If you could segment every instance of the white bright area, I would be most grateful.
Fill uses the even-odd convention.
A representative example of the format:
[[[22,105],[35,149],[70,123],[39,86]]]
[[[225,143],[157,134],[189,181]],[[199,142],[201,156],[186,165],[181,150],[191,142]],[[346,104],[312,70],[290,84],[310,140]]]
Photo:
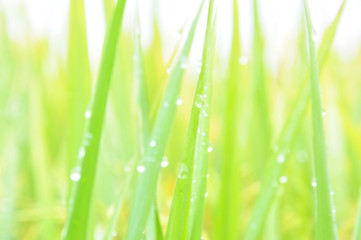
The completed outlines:
[[[66,57],[68,17],[69,0],[0,0],[0,11],[4,12],[7,20],[7,26],[12,40],[25,43],[29,40],[28,36],[34,40],[45,37],[50,40],[50,51],[56,55]],[[258,0],[262,28],[266,41],[267,64],[273,67],[277,66],[278,59],[286,50],[287,42],[297,39],[300,24],[303,19],[303,0]],[[179,31],[186,22],[192,19],[199,5],[202,0],[139,0],[143,41],[144,48],[150,42],[152,35],[151,17],[153,9],[157,9],[157,16],[161,29],[163,41],[163,48],[166,59],[169,57],[179,37]],[[344,58],[352,57],[358,52],[361,41],[361,0],[348,0],[338,29],[334,45],[334,49]],[[95,70],[100,57],[105,28],[105,19],[103,9],[102,0],[85,0],[86,16],[89,50],[92,65]],[[324,30],[334,18],[343,0],[310,0],[309,3],[313,22],[317,35],[321,37]],[[224,55],[228,53],[231,38],[232,26],[232,0],[217,0],[216,4],[218,11],[218,35],[217,39],[218,45],[218,51]],[[242,55],[246,56],[250,54],[252,38],[252,0],[239,0],[240,22],[240,31],[242,43]],[[131,31],[131,20],[134,15],[135,0],[127,0],[126,19],[124,23],[126,31]],[[194,52],[191,56],[190,63],[199,61],[203,40],[202,34],[198,34],[195,43]],[[205,22],[205,15],[199,23],[198,32],[203,33]]]

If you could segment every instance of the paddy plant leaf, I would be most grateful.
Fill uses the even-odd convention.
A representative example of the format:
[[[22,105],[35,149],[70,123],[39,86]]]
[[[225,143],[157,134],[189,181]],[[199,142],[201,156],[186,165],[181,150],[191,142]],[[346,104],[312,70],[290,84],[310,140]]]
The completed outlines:
[[[181,82],[184,71],[184,67],[188,60],[188,56],[190,51],[196,27],[203,4],[203,1],[192,24],[187,38],[182,50],[172,71],[170,74],[169,81],[159,109],[152,132],[150,141],[146,145],[144,155],[139,164],[142,169],[145,169],[139,175],[138,182],[130,214],[126,239],[140,239],[143,234],[154,200],[158,176],[159,174],[161,160],[164,154],[167,141],[171,128],[177,106],[176,103],[180,92]]]
[[[85,132],[82,145],[79,151],[78,159],[79,165],[76,171],[71,177],[74,182],[69,205],[67,218],[62,237],[64,239],[86,239],[87,229],[87,224],[89,216],[89,211],[91,204],[92,193],[94,186],[98,154],[102,130],[109,87],[119,35],[121,29],[126,0],[120,0],[117,4],[109,27],[107,30],[103,47],[103,51],[96,83],[90,102],[89,109],[85,112],[86,124]]]
[[[334,210],[333,197],[328,164],[323,122],[322,118],[323,114],[319,76],[319,67],[318,67],[316,51],[312,37],[313,29],[307,3],[306,0],[304,2],[305,15],[308,35],[309,45],[310,67],[310,77],[312,116],[313,145],[314,163],[316,194],[316,239],[338,239],[335,211]]]

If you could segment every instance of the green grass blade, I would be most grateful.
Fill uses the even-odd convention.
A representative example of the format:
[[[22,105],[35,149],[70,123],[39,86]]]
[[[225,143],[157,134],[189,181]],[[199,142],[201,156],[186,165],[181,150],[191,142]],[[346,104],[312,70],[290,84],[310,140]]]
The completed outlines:
[[[335,36],[336,32],[338,26],[347,0],[343,0],[342,4],[341,5],[335,18],[332,23],[325,31],[320,47],[318,51],[318,57],[317,59],[319,68],[321,69],[326,61],[328,57],[332,44],[333,40]]]
[[[110,20],[114,9],[114,0],[103,0],[104,13],[105,15],[106,21],[108,24]]]
[[[283,172],[284,166],[286,164],[277,164],[279,159],[284,159],[285,162],[290,158],[283,153],[287,149],[291,149],[295,138],[297,136],[298,128],[305,117],[307,109],[310,92],[308,86],[305,85],[301,91],[300,95],[284,127],[276,145],[278,146],[279,151],[271,156],[271,161],[275,163],[270,174],[265,177],[264,182],[266,183],[263,187],[256,200],[256,202],[252,212],[248,227],[246,228],[245,237],[246,240],[254,240],[259,236],[261,228],[267,216],[268,211],[272,205],[275,195],[276,189],[273,184],[277,183]],[[337,27],[339,23],[339,18],[336,17],[331,24],[323,37],[319,52],[318,51],[319,56],[327,56],[325,57],[319,57],[320,61],[318,61],[320,73],[322,70],[332,45]],[[342,15],[344,7],[342,5],[338,12],[337,17]]]
[[[127,176],[121,189],[116,199],[116,202],[114,206],[114,211],[108,223],[106,232],[104,236],[104,240],[111,240],[116,236],[118,235],[116,228],[118,221],[119,216],[121,212],[123,206],[124,200],[126,196],[128,191],[129,191],[132,180],[136,175],[136,165],[133,165],[132,169],[130,171]]]
[[[186,218],[186,228],[183,234],[183,239],[201,239],[204,214],[205,202],[208,195],[206,188],[208,169],[208,156],[213,147],[209,143],[209,120],[212,91],[213,60],[215,45],[215,30],[216,16],[213,18],[213,0],[211,0],[210,3],[208,14],[207,28],[202,60],[204,67],[202,66],[199,82],[199,88],[201,89],[195,97],[194,103],[194,107],[197,107],[197,100],[203,97],[200,106],[199,121],[198,125],[196,143],[194,157],[194,161],[190,203]]]
[[[313,148],[314,156],[314,164],[315,176],[317,185],[316,190],[316,239],[338,239],[337,226],[334,211],[333,201],[331,193],[332,192],[329,171],[328,167],[326,147],[322,115],[323,112],[320,94],[319,71],[317,61],[317,57],[312,36],[313,29],[306,0],[305,0],[304,5],[308,36],[309,43],[310,65],[310,83],[311,89],[312,111]]]
[[[151,141],[146,145],[145,154],[140,164],[142,164],[145,170],[139,176],[138,183],[130,215],[126,239],[131,240],[140,239],[143,234],[152,206],[154,200],[161,159],[164,153],[168,137],[170,132],[176,109],[176,101],[180,91],[181,82],[184,71],[184,65],[188,58],[200,12],[199,10],[190,29],[187,39],[176,64],[170,76],[169,82],[164,95],[161,106],[158,113],[151,137]]]
[[[160,222],[157,206],[155,201],[154,203],[146,226],[146,232],[145,239],[148,240],[163,240],[164,238]]]
[[[149,112],[148,99],[146,79],[145,66],[141,45],[140,31],[138,11],[135,18],[134,51],[134,70],[135,86],[137,102],[137,106],[138,110],[137,119],[138,124],[137,128],[138,144],[138,151],[141,156],[144,154],[144,149],[149,143],[150,136],[151,130],[149,118]]]
[[[249,128],[251,130],[245,129],[248,133],[248,145],[247,149],[251,152],[246,156],[254,159],[253,162],[254,173],[258,174],[262,173],[263,166],[268,153],[271,136],[269,109],[270,99],[268,98],[266,72],[265,74],[264,53],[264,38],[262,32],[258,6],[258,0],[253,0],[253,17],[254,21],[252,55],[253,53],[252,62],[252,102],[250,103],[251,107],[251,120]]]
[[[138,134],[138,151],[140,156],[143,156],[145,146],[148,145],[150,138],[150,121],[148,101],[147,86],[146,78],[145,65],[141,44],[140,32],[139,15],[139,11],[137,11],[135,19],[135,36],[134,40],[135,50],[134,58],[135,72],[135,88],[137,92],[138,114],[138,123],[137,128]],[[163,236],[159,220],[158,213],[156,205],[156,200],[155,198],[153,205],[146,227],[146,238],[151,240],[156,239],[162,240]]]
[[[240,52],[239,25],[238,5],[237,0],[233,0],[233,36],[230,60],[230,70],[227,82],[225,97],[226,97],[223,132],[224,132],[223,139],[222,173],[220,196],[220,200],[218,210],[218,220],[217,229],[218,238],[231,239],[238,239],[239,230],[240,200],[240,158],[239,149],[237,144],[240,118],[238,114],[240,110],[239,101],[241,79],[240,78],[240,66],[239,62]]]
[[[80,179],[76,181],[73,187],[67,219],[63,233],[63,239],[85,239],[86,237],[88,219],[93,187],[95,180],[96,167],[102,129],[105,112],[107,97],[116,50],[118,38],[122,23],[126,0],[119,0],[112,18],[110,26],[107,30],[104,42],[102,57],[96,84],[91,101],[89,109],[85,114],[87,119],[86,128],[82,146],[79,155]]]
[[[70,175],[71,169],[75,167],[77,158],[76,158],[78,149],[81,144],[85,121],[83,115],[87,107],[91,90],[91,77],[88,53],[85,19],[84,2],[83,0],[72,0],[70,3],[70,9],[68,49],[67,65],[68,73],[67,71],[68,77],[68,109],[69,123],[67,136],[68,150],[67,174]]]
[[[274,199],[278,182],[284,167],[287,157],[287,150],[290,149],[292,143],[296,136],[297,130],[300,124],[304,118],[307,108],[309,97],[309,91],[303,91],[298,100],[295,108],[288,120],[280,137],[277,145],[279,150],[272,155],[270,159],[274,165],[271,172],[264,181],[265,185],[263,186],[261,191],[257,198],[248,226],[244,235],[244,240],[254,240],[258,239],[262,227],[267,217],[268,212]]]
[[[213,1],[210,1],[205,42],[202,61],[202,67],[193,104],[190,122],[188,128],[185,153],[178,176],[170,213],[166,235],[166,239],[199,239],[201,234],[203,219],[204,204],[205,200],[208,159],[209,119],[209,111],[211,96],[211,83],[214,42],[214,25],[211,26],[213,14]]]
[[[361,239],[361,195],[360,195],[359,199],[358,210],[356,218],[356,221],[354,226],[354,230],[352,238],[352,240],[357,240]],[[361,193],[361,191],[359,192]]]

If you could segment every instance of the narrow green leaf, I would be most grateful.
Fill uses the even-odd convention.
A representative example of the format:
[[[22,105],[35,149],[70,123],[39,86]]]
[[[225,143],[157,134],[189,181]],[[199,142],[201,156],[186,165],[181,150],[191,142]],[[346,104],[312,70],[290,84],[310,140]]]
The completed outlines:
[[[289,158],[288,151],[292,146],[300,125],[305,118],[307,109],[310,92],[305,80],[304,81],[305,83],[301,91],[298,99],[284,127],[276,145],[278,147],[278,151],[272,155],[270,159],[274,164],[271,173],[264,178],[264,185],[256,200],[251,216],[248,227],[246,229],[244,240],[256,240],[260,233],[261,228],[267,216],[268,211],[274,201],[277,183],[283,172],[285,164]],[[326,29],[333,29],[327,31],[323,37],[319,52],[319,56],[328,56],[328,52],[330,51],[337,27],[340,19],[336,17],[329,27]],[[328,59],[319,57],[319,68],[321,73],[324,66],[324,62]],[[344,6],[343,4],[338,12],[337,16],[341,16]],[[332,36],[327,33],[333,32]]]
[[[111,19],[112,14],[114,9],[114,0],[103,0],[104,13],[105,15],[106,21],[108,24]]]
[[[335,18],[331,24],[325,31],[320,47],[318,51],[318,57],[317,59],[319,68],[321,69],[326,61],[330,51],[336,32],[338,26],[347,0],[343,0],[342,4],[341,5]]]
[[[83,115],[87,107],[91,92],[91,77],[88,53],[88,46],[87,41],[85,20],[84,1],[82,0],[73,0],[70,2],[68,52],[67,60],[68,88],[68,112],[69,122],[67,135],[68,151],[67,174],[70,175],[71,169],[75,167],[77,158],[77,152],[81,143],[85,122]]]
[[[111,240],[116,236],[118,235],[116,228],[119,216],[121,212],[123,206],[124,200],[130,188],[132,180],[136,175],[136,165],[134,164],[131,169],[126,178],[123,185],[122,185],[119,193],[116,199],[116,201],[114,207],[114,211],[107,225],[107,228],[104,236],[104,240]]]
[[[357,240],[361,239],[361,195],[360,195],[359,199],[358,210],[355,223],[354,228],[354,230],[352,240]],[[361,193],[361,191],[359,192]]]
[[[270,174],[266,176],[262,189],[256,200],[250,220],[244,236],[244,240],[255,240],[259,237],[261,228],[267,218],[267,214],[270,208],[275,196],[276,189],[278,185],[278,181],[284,168],[285,162],[288,157],[287,155],[292,143],[296,136],[297,130],[305,115],[307,108],[309,97],[309,91],[303,91],[299,98],[293,111],[287,121],[277,144],[278,148],[277,152],[272,154],[270,159],[274,165]]]
[[[181,81],[184,73],[184,65],[187,61],[196,27],[199,17],[201,8],[200,7],[193,22],[184,46],[170,76],[169,82],[167,87],[160,107],[158,113],[151,137],[150,141],[145,147],[145,155],[140,163],[145,170],[139,175],[138,184],[130,215],[126,239],[131,240],[140,239],[145,228],[152,206],[154,200],[161,159],[164,153],[168,137],[170,132],[176,109],[176,101],[180,92]]]
[[[328,166],[326,147],[322,115],[323,112],[320,92],[319,71],[317,61],[317,57],[312,37],[313,29],[306,0],[304,0],[304,5],[308,36],[309,43],[310,65],[310,83],[311,89],[312,111],[313,148],[314,156],[314,160],[315,180],[317,185],[316,190],[316,239],[338,239],[337,226],[334,211],[332,191]]]
[[[267,90],[267,81],[265,72],[264,57],[264,38],[262,32],[258,6],[258,0],[253,0],[253,18],[254,26],[253,30],[252,65],[252,101],[250,102],[251,120],[248,132],[248,145],[247,149],[251,151],[249,157],[253,158],[253,165],[255,174],[261,174],[260,169],[264,169],[263,166],[267,157],[271,138],[271,134],[269,108],[270,101]]]
[[[144,59],[141,46],[140,25],[139,20],[138,1],[137,3],[137,12],[135,18],[135,36],[134,40],[135,50],[134,58],[135,72],[135,88],[137,92],[136,96],[137,96],[138,109],[137,113],[138,113],[137,129],[138,133],[138,151],[140,156],[143,156],[145,146],[148,145],[150,138],[150,121],[148,101],[147,87],[145,67]],[[162,240],[163,236],[159,220],[158,213],[156,205],[156,197],[147,223],[146,230],[146,239],[154,240],[152,239]]]
[[[126,0],[119,0],[116,7],[109,27],[107,30],[104,42],[102,56],[97,80],[89,108],[85,113],[86,121],[86,130],[84,135],[82,147],[79,152],[79,168],[73,188],[69,206],[67,219],[65,225],[62,237],[64,239],[86,239],[87,227],[90,206],[91,202],[93,187],[95,180],[96,169],[98,153],[107,99],[108,92],[118,40],[123,18]]]
[[[202,67],[193,104],[190,122],[188,128],[185,153],[178,175],[176,186],[171,208],[166,235],[166,239],[200,239],[202,230],[204,206],[206,194],[206,183],[208,167],[209,133],[209,115],[211,96],[211,81],[213,65],[214,37],[214,21],[212,24],[213,14],[213,0],[211,0],[209,6],[207,26],[204,49],[203,48]]]
[[[213,148],[209,143],[209,120],[212,91],[213,59],[215,44],[215,30],[216,16],[213,18],[213,0],[210,0],[208,15],[207,28],[202,60],[204,67],[202,66],[199,82],[199,87],[201,90],[195,96],[194,107],[198,107],[196,101],[200,98],[204,101],[200,103],[199,121],[198,124],[195,150],[194,155],[194,162],[191,191],[191,197],[186,217],[186,225],[187,227],[183,233],[183,239],[201,239],[205,204],[205,200],[209,194],[206,191],[206,186],[208,170],[208,156]]]
[[[239,129],[239,112],[241,108],[239,103],[240,87],[241,82],[240,75],[240,66],[239,62],[240,54],[239,23],[238,5],[237,0],[233,0],[233,38],[229,66],[230,64],[229,76],[226,83],[226,91],[224,95],[226,99],[225,106],[224,121],[223,130],[224,134],[222,139],[223,141],[222,172],[220,199],[218,210],[217,229],[218,238],[230,239],[238,239],[239,237],[240,203],[241,205],[240,196],[240,152],[237,144]]]

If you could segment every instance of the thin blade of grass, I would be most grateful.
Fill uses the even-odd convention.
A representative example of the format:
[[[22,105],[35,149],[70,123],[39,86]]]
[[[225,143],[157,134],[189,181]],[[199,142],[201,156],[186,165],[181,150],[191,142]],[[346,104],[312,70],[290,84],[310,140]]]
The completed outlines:
[[[312,37],[313,29],[310,17],[307,1],[304,0],[304,5],[309,44],[310,64],[310,77],[312,116],[313,144],[315,180],[317,185],[316,190],[316,239],[338,239],[336,220],[334,211],[332,191],[329,171],[328,167],[326,147],[322,115],[323,111],[320,93],[319,70],[317,62],[317,57],[314,44]]]
[[[211,0],[208,13],[207,31],[206,33],[205,44],[203,52],[203,64],[199,83],[201,90],[195,97],[195,99],[202,98],[199,116],[200,118],[197,130],[197,136],[194,157],[194,161],[190,203],[186,218],[186,228],[183,234],[183,239],[201,239],[205,205],[205,200],[208,195],[206,188],[208,169],[208,158],[209,152],[211,152],[213,148],[209,143],[209,120],[212,91],[213,60],[215,45],[215,30],[216,16],[213,17],[213,0]]]
[[[68,80],[68,112],[69,122],[67,136],[68,149],[67,176],[70,176],[71,169],[75,167],[77,158],[76,158],[78,149],[81,143],[85,122],[83,115],[86,109],[89,99],[91,91],[91,77],[88,53],[85,19],[84,0],[73,0],[70,2],[68,52],[67,60]],[[69,195],[70,191],[71,182],[69,178]]]
[[[107,23],[110,23],[108,22],[112,19],[111,18],[114,8],[114,0],[103,0],[103,4],[105,17]]]
[[[160,8],[158,0],[152,0],[151,15],[151,22],[153,31],[152,34],[152,41],[150,47],[145,50],[144,58],[147,71],[146,76],[148,90],[148,94],[150,102],[152,107],[157,107],[156,110],[161,99],[158,98],[163,94],[159,94],[160,90],[164,91],[163,84],[167,81],[163,81],[162,75],[164,74],[165,63],[164,61],[162,45],[162,36],[160,26]],[[153,125],[155,118],[150,118]]]
[[[104,236],[104,240],[112,240],[114,237],[118,235],[116,228],[118,221],[119,216],[123,206],[124,200],[130,187],[132,180],[136,175],[136,165],[134,164],[127,176],[121,189],[116,199],[116,201],[114,207],[114,211],[107,225],[107,228]]]
[[[207,26],[205,42],[202,60],[202,67],[193,104],[190,122],[188,128],[185,153],[178,175],[166,233],[166,239],[199,239],[201,234],[206,190],[206,185],[208,158],[209,120],[209,114],[211,95],[211,83],[214,42],[214,26],[211,21],[213,16],[213,1],[211,0],[209,6]]]
[[[252,63],[252,87],[251,96],[252,100],[250,103],[250,118],[245,130],[247,134],[248,145],[247,149],[251,152],[246,156],[253,159],[253,170],[256,175],[260,175],[263,171],[263,167],[268,153],[271,137],[271,133],[269,107],[270,99],[268,98],[267,83],[264,60],[264,37],[263,37],[259,12],[258,0],[253,0],[253,18],[254,26],[253,30]],[[247,129],[249,124],[249,130]]]
[[[275,163],[270,174],[266,176],[264,180],[265,184],[258,196],[252,212],[248,227],[246,228],[245,239],[248,240],[254,240],[259,236],[261,228],[267,216],[269,210],[274,200],[276,189],[275,184],[278,185],[278,180],[281,176],[284,168],[285,163],[290,158],[285,152],[285,150],[290,149],[292,146],[300,125],[304,118],[305,118],[310,94],[308,86],[304,85],[299,97],[286,123],[278,140],[277,144],[279,151],[271,156],[271,161]],[[328,53],[331,48],[340,18],[336,17],[328,28],[323,37],[318,54],[320,56],[327,56],[325,57],[319,57],[319,68],[321,72],[324,67],[324,64],[327,59]],[[338,11],[337,16],[342,16],[341,15],[344,8],[344,3]],[[304,79],[305,84],[307,83]]]
[[[153,204],[153,205],[146,227],[146,232],[145,239],[148,240],[163,240],[164,238],[161,225],[160,222],[156,200]]]
[[[145,146],[149,143],[151,131],[148,101],[147,85],[146,78],[145,64],[141,46],[140,25],[139,21],[138,1],[137,4],[137,12],[135,18],[135,36],[134,40],[135,50],[134,60],[135,64],[135,88],[137,92],[138,114],[137,128],[138,134],[138,148],[139,156],[143,156]],[[155,239],[162,240],[163,236],[159,220],[158,213],[156,205],[156,197],[146,226],[146,238],[151,240]]]
[[[15,65],[13,59],[6,23],[6,19],[2,12],[0,12],[0,61],[1,71],[0,69],[1,78],[0,82],[1,86],[0,91],[0,130],[2,134],[0,136],[0,157],[2,160],[0,164],[1,169],[6,169],[6,171],[1,174],[0,183],[0,201],[3,206],[0,215],[0,239],[10,239],[14,238],[14,231],[17,223],[15,218],[16,188],[16,182],[21,154],[20,153],[18,140],[15,136],[22,134],[21,129],[17,128],[15,132],[10,132],[10,129],[15,128],[11,125],[5,122],[9,120],[5,113],[6,106],[11,92],[11,87],[13,83],[12,78],[15,69]],[[10,150],[17,148],[17,154],[16,154]],[[12,144],[17,147],[12,148]]]
[[[319,68],[321,69],[323,65],[326,61],[330,52],[331,46],[336,33],[337,27],[338,26],[347,0],[344,0],[341,5],[335,18],[331,24],[325,31],[320,47],[318,50],[318,54],[317,59]]]
[[[223,139],[222,173],[218,218],[217,230],[218,238],[231,239],[238,239],[239,230],[240,194],[240,158],[239,149],[237,144],[239,128],[239,114],[240,108],[239,104],[240,78],[240,63],[239,65],[240,51],[239,24],[238,4],[237,0],[233,0],[233,36],[230,60],[230,70],[226,88],[225,96],[226,96],[223,132],[224,132]]]
[[[88,217],[91,204],[92,193],[95,177],[98,153],[108,93],[118,39],[121,28],[124,12],[126,0],[119,0],[113,14],[110,26],[107,30],[104,42],[102,56],[97,80],[89,108],[86,112],[86,130],[84,135],[82,147],[79,152],[79,165],[80,169],[79,176],[73,187],[67,218],[62,237],[64,239],[86,239]]]
[[[354,227],[353,237],[352,235],[352,240],[357,240],[361,239],[361,194],[360,193],[358,208],[355,224]],[[361,193],[361,190],[360,192]]]
[[[261,228],[265,221],[266,221],[267,215],[275,196],[276,188],[278,185],[278,180],[281,175],[283,169],[287,158],[287,152],[296,136],[297,130],[301,122],[305,115],[307,108],[309,96],[309,91],[304,91],[300,97],[284,128],[283,132],[280,137],[277,145],[279,149],[278,152],[273,154],[270,159],[274,164],[271,172],[264,181],[266,183],[263,187],[261,191],[256,200],[250,220],[244,236],[244,240],[254,240],[258,238],[261,232]]]
[[[170,132],[176,109],[176,101],[180,91],[181,82],[184,71],[184,64],[186,63],[192,44],[193,38],[203,2],[199,9],[190,29],[187,39],[175,66],[170,76],[169,82],[164,95],[154,126],[150,142],[145,145],[145,154],[140,163],[144,170],[139,176],[138,183],[130,215],[126,239],[131,240],[140,239],[143,234],[154,200],[161,159],[164,153],[168,137]]]

